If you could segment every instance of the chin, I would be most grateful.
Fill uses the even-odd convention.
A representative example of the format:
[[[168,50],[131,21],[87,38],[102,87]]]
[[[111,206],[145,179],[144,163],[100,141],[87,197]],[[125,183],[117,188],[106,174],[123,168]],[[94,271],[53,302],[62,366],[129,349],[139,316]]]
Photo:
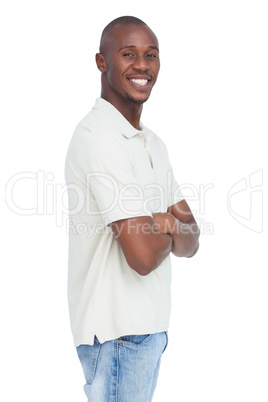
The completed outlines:
[[[132,96],[129,94],[127,94],[127,99],[132,102],[138,105],[141,105],[146,102],[149,98],[149,96],[146,96],[148,97],[142,99],[136,98]]]

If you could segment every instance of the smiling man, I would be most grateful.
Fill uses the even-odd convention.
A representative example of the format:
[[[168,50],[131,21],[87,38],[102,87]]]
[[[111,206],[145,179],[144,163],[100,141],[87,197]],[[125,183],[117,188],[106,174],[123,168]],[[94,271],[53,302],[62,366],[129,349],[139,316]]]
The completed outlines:
[[[198,249],[199,230],[188,205],[181,194],[173,173],[165,146],[160,138],[140,122],[143,103],[147,101],[156,82],[160,66],[158,40],[150,28],[142,21],[134,17],[120,17],[107,25],[102,34],[99,52],[96,56],[96,64],[101,73],[101,95],[90,112],[77,126],[69,147],[66,160],[66,181],[68,185],[70,215],[69,276],[68,292],[71,323],[75,344],[86,378],[85,392],[89,401],[100,402],[151,402],[156,385],[162,353],[166,349],[170,310],[170,283],[171,279],[170,252],[179,257],[192,257]]]
[[[102,97],[108,97],[115,102],[114,106],[122,113],[123,109],[127,115],[123,117],[128,118],[129,110],[129,103],[125,99],[137,105],[141,105],[147,100],[156,81],[160,66],[158,43],[157,39],[153,32],[144,24],[142,30],[140,24],[138,29],[134,29],[133,24],[123,24],[111,33],[111,27],[103,33],[100,46],[100,52],[96,56],[96,60],[99,70],[106,73],[102,75]],[[135,109],[141,111],[141,107]]]

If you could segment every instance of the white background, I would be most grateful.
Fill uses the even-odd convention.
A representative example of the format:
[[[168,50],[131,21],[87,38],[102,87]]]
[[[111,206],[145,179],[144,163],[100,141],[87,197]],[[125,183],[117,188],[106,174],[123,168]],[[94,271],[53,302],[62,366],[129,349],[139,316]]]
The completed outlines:
[[[85,401],[82,370],[75,351],[69,326],[66,294],[68,238],[66,232],[66,217],[61,214],[65,207],[64,166],[66,151],[75,126],[90,109],[100,93],[100,77],[94,61],[102,28],[113,19],[122,15],[134,15],[144,20],[156,33],[160,41],[161,69],[159,80],[148,103],[144,105],[143,123],[152,129],[166,142],[177,179],[182,185],[202,231],[200,251],[193,259],[173,259],[173,304],[169,336],[169,346],[163,357],[155,402],[238,402],[268,402],[268,348],[267,308],[268,304],[267,224],[265,218],[267,167],[267,147],[264,143],[267,132],[267,70],[267,14],[265,1],[208,1],[134,1],[91,2],[87,0],[10,1],[2,3],[0,12],[1,58],[1,166],[2,187],[7,189],[7,201],[2,196],[2,240],[0,293],[1,319],[1,400],[5,402],[23,400],[30,402]]]

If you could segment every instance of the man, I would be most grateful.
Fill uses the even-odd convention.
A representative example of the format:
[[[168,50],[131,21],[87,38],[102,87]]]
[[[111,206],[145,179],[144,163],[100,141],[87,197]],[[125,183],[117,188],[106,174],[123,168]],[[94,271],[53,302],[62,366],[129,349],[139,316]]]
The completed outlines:
[[[89,401],[98,402],[112,401],[131,402],[147,402],[152,400],[157,380],[161,356],[167,344],[167,334],[170,311],[170,287],[171,271],[169,254],[172,253],[179,257],[191,257],[197,252],[199,231],[193,216],[176,183],[163,142],[140,122],[143,103],[147,100],[156,81],[160,67],[158,39],[150,28],[142,21],[133,17],[120,17],[109,24],[103,31],[100,44],[100,51],[96,56],[97,66],[101,73],[101,96],[91,111],[80,123],[76,129],[69,148],[66,161],[66,181],[69,186],[70,231],[69,265],[69,300],[71,323],[75,345],[84,370],[86,380],[85,391]]]

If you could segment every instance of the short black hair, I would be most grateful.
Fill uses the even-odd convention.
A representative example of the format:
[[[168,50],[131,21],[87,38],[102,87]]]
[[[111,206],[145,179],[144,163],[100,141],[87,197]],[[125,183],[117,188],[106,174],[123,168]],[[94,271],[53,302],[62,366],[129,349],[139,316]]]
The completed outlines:
[[[134,24],[139,25],[143,25],[147,26],[147,24],[140,19],[136,17],[132,16],[123,16],[115,19],[108,24],[104,29],[101,36],[99,49],[100,53],[104,53],[104,46],[107,38],[110,34],[113,29],[117,26],[123,25]]]

